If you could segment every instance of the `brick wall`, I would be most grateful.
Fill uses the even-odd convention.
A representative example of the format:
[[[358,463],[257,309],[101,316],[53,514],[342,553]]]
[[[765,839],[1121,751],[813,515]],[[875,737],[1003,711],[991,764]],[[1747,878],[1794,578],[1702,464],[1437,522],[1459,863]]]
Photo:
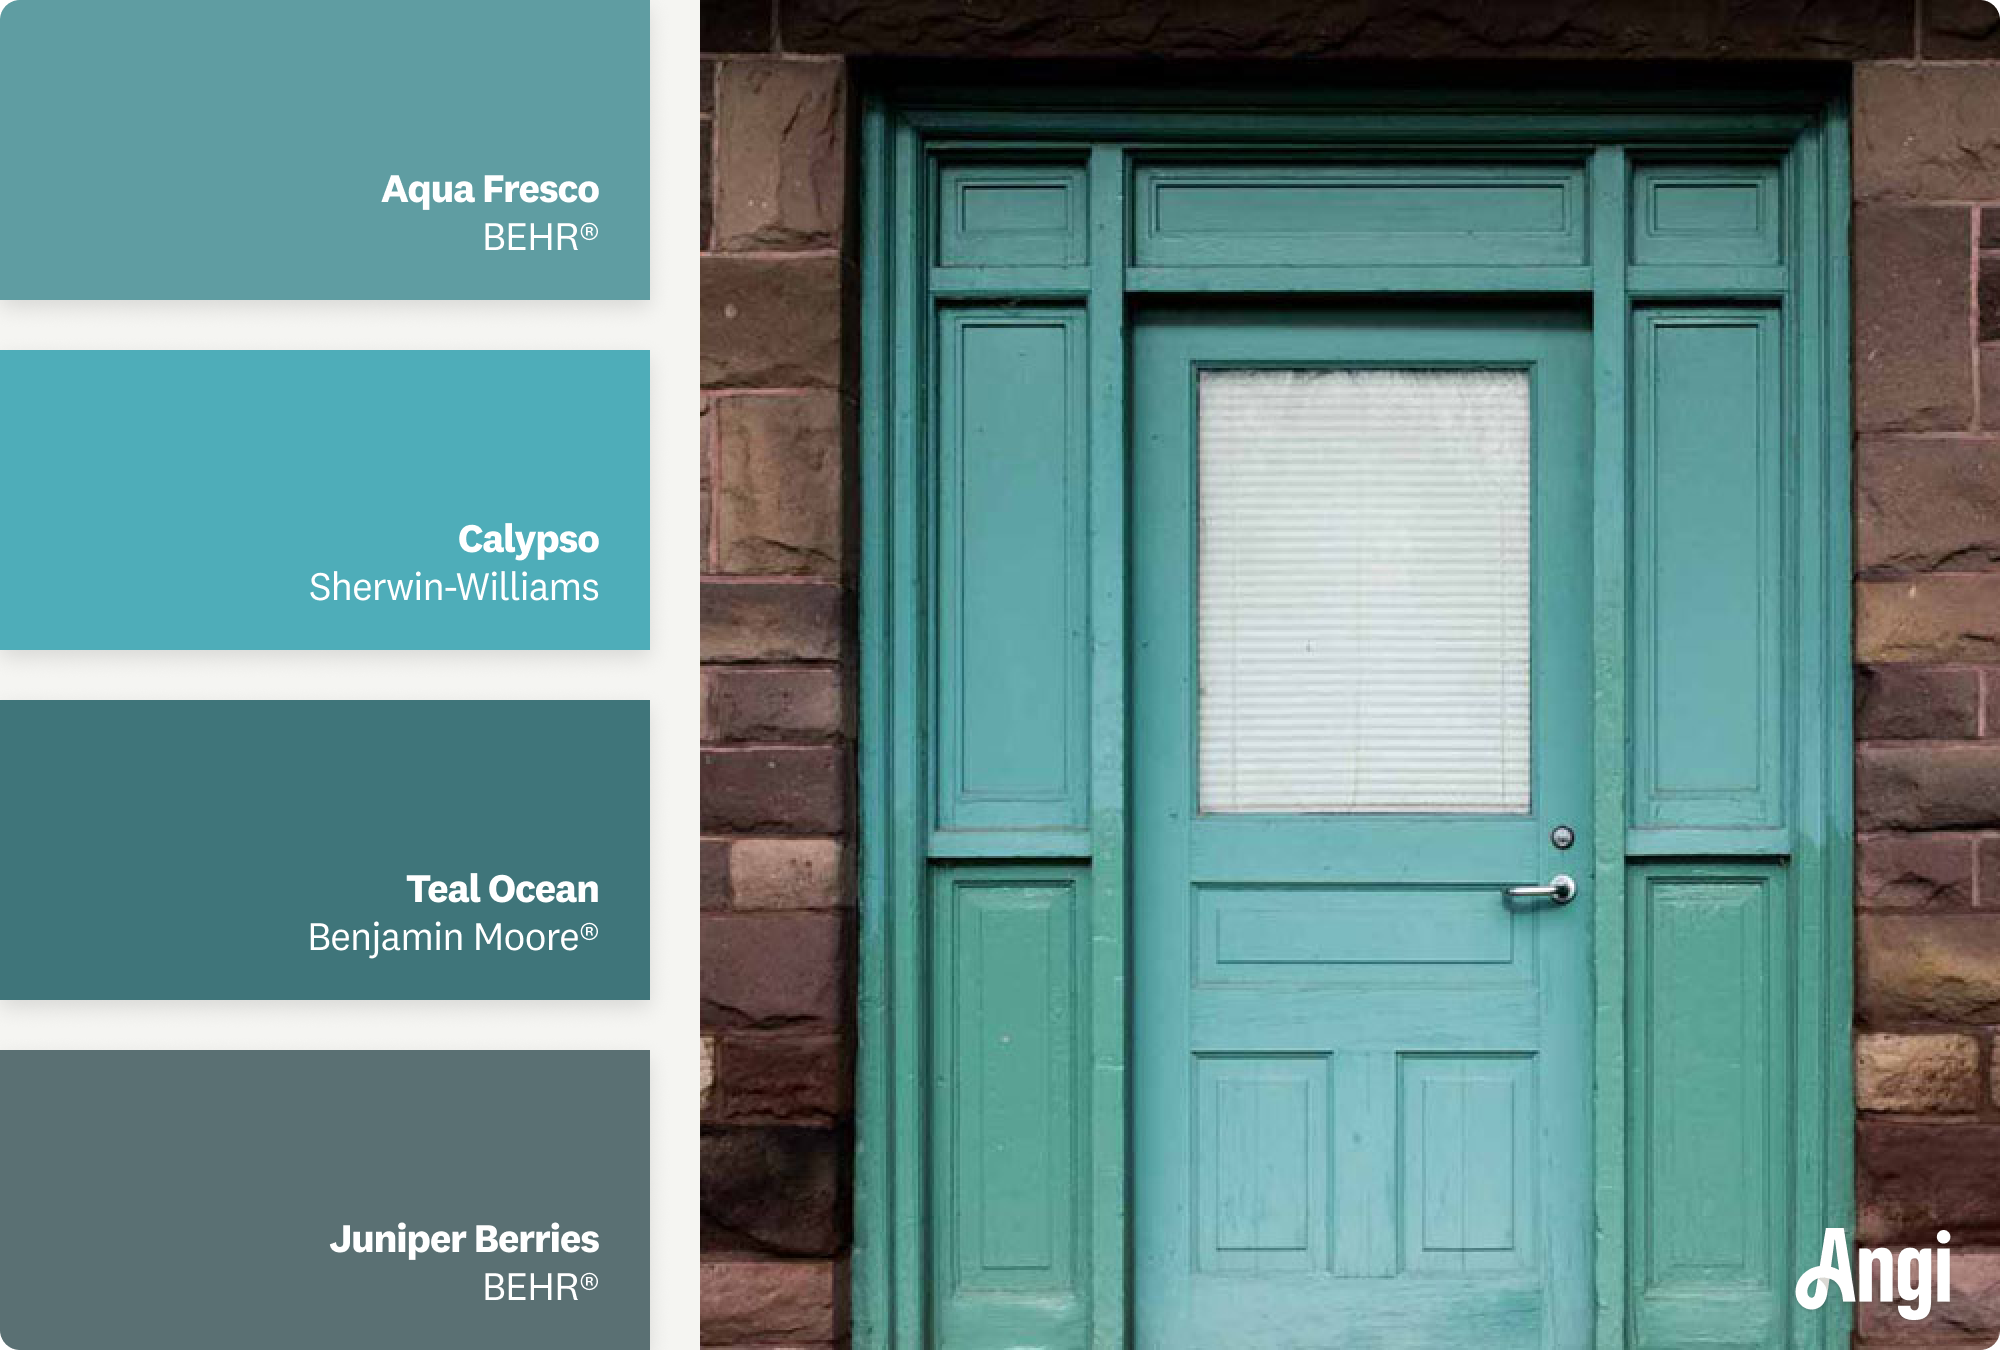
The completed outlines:
[[[703,1342],[809,1348],[844,1342],[851,1141],[852,733],[853,411],[848,366],[852,270],[847,251],[851,117],[843,62],[752,53],[770,48],[768,16],[704,15],[703,48],[726,54],[702,61],[701,553],[702,580],[702,1150]]]
[[[1649,0],[1026,0],[703,0],[703,536],[703,1341],[716,1345],[815,1346],[844,1341],[850,1111],[853,460],[851,135],[844,56],[970,57],[1814,59],[1855,64],[1857,683],[1859,1204],[1868,1241],[1930,1243],[1939,1227],[1953,1232],[1955,1302],[1914,1327],[1877,1307],[1860,1318],[1866,1343],[1930,1345],[2000,1330],[2000,890],[2000,14],[1982,0],[1767,0],[1745,5],[1665,4]]]

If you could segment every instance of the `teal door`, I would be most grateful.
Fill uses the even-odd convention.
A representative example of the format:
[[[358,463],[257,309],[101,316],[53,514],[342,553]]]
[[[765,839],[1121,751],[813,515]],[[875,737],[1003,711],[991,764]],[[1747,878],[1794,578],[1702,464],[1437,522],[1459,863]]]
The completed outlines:
[[[1132,379],[1132,963],[1134,1328],[1140,1350],[1357,1350],[1366,1347],[1582,1347],[1591,1343],[1590,1058],[1590,342],[1586,322],[1570,311],[1432,308],[1143,313],[1134,325]],[[1523,892],[1566,874],[1580,883],[1573,899]]]

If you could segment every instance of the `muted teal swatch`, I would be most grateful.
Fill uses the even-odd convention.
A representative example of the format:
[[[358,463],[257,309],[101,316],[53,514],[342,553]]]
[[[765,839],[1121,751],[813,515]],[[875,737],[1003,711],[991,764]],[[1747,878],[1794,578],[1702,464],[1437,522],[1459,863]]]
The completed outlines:
[[[357,0],[336,6],[219,0],[13,0],[0,16],[0,180],[8,184],[8,209],[0,214],[0,298],[646,298],[649,290],[649,10],[644,0],[584,0],[552,6],[520,0]],[[489,173],[511,180],[598,183],[595,203],[459,203],[429,209],[382,200],[391,174],[408,181],[468,181],[479,194]],[[578,226],[575,249],[487,250],[486,223]]]

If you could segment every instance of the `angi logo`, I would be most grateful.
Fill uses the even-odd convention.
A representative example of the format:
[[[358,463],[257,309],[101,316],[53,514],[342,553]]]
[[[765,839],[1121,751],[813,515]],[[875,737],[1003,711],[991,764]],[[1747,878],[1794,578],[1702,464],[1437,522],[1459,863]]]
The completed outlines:
[[[1871,1302],[1895,1304],[1900,1318],[1915,1321],[1929,1316],[1933,1301],[1946,1304],[1951,1298],[1949,1231],[1937,1232],[1938,1248],[1857,1248],[1850,1266],[1845,1230],[1837,1228],[1826,1229],[1820,1263],[1802,1274],[1795,1285],[1795,1297],[1800,1306],[1811,1311],[1820,1308],[1835,1289],[1844,1303]],[[2000,1350],[1999,1338],[1988,1350]]]

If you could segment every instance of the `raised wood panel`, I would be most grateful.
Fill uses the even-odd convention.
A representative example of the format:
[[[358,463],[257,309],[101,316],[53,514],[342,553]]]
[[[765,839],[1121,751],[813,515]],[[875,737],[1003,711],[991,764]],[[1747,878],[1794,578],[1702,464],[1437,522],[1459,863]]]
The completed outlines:
[[[1774,163],[1736,165],[1641,164],[1634,170],[1632,200],[1632,261],[1639,265],[1771,265],[1783,261],[1780,168]]]
[[[1087,558],[1085,335],[1081,311],[966,309],[944,313],[940,345],[935,786],[938,827],[944,831],[1078,828],[1086,824],[1088,771]]]
[[[1513,916],[1499,900],[1497,888],[1197,886],[1194,907],[1198,976],[1204,984],[1273,982],[1307,984],[1362,979],[1413,981],[1474,967],[1507,967],[1528,957]]]
[[[1324,165],[1289,163],[1214,165],[1162,163],[1140,166],[1135,176],[1133,261],[1141,266],[1430,264],[1539,265],[1583,263],[1586,259],[1585,198],[1581,165]]]
[[[1080,926],[1087,883],[1080,869],[984,867],[938,869],[933,885],[935,998],[932,1023],[938,1054],[932,1106],[939,1144],[934,1156],[936,1266],[949,1277],[940,1294],[940,1316],[950,1344],[976,1347],[1074,1344],[1080,1307],[1077,1290],[1084,1236],[1081,1124],[1087,1055],[1078,1042],[1082,991]]]
[[[938,262],[945,266],[1042,266],[1083,264],[1088,254],[1088,194],[1085,169],[1081,164],[1039,163],[1009,164],[947,164],[938,170]]]
[[[1424,1273],[1483,1274],[1532,1269],[1538,1257],[1535,1057],[1515,1054],[1445,1055],[1405,1055],[1400,1060],[1402,1141],[1398,1172],[1402,1178],[1401,1226],[1405,1270]]]
[[[1779,865],[1681,863],[1639,867],[1634,876],[1631,1141],[1632,1251],[1637,1287],[1636,1323],[1640,1346],[1677,1346],[1693,1341],[1764,1345],[1786,1316],[1789,1182],[1788,1013],[1793,955],[1785,870]]]
[[[1635,827],[1774,827],[1786,824],[1784,767],[1785,605],[1779,324],[1775,311],[1745,308],[1643,309],[1636,318],[1632,550],[1632,821]]]
[[[1203,1271],[1304,1272],[1327,1269],[1329,1121],[1327,1056],[1270,1057],[1227,1055],[1195,1058],[1196,1264]]]

